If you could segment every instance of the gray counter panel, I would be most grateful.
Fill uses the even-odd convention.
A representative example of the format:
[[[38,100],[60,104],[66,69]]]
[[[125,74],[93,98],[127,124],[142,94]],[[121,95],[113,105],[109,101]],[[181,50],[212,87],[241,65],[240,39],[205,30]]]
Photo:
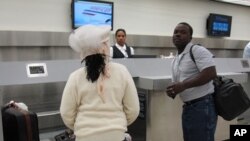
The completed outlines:
[[[33,105],[34,101],[33,98],[36,98],[44,99],[44,107],[39,107],[42,112],[47,109],[56,110],[55,108],[49,107],[46,103],[46,97],[53,95],[55,103],[51,102],[51,105],[58,106],[65,82],[66,82],[70,73],[82,66],[79,60],[49,60],[45,61],[29,61],[7,62],[0,62],[0,104],[2,105],[8,100],[17,96],[22,100],[23,99],[27,100],[27,104]],[[150,113],[147,123],[150,127],[147,131],[147,141],[151,140],[150,136],[156,139],[165,138],[166,133],[165,132],[166,127],[169,122],[174,122],[180,115],[171,113],[179,110],[181,102],[176,103],[165,96],[165,89],[169,82],[171,82],[171,65],[172,59],[150,58],[152,59],[115,59],[111,61],[123,64],[127,67],[129,71],[134,78],[137,87],[147,90],[149,98],[148,103]],[[249,83],[247,72],[250,72],[250,67],[243,67],[242,62],[243,58],[216,58],[215,60],[217,72],[222,75],[233,78],[237,82],[245,82]],[[48,76],[44,77],[31,78],[27,77],[26,66],[29,63],[46,63],[48,71]],[[178,136],[181,129],[172,127],[167,129],[167,133],[171,135],[173,131],[178,131]],[[167,110],[172,112],[168,113],[164,113],[165,109],[156,110],[160,108],[164,108],[164,106],[168,106]],[[163,116],[169,115],[173,114],[173,116],[169,117],[166,120]],[[34,97],[28,92],[36,92]],[[25,99],[27,93],[32,98]],[[33,109],[38,106],[35,105],[30,107]],[[162,103],[167,103],[167,105],[159,105]],[[1,137],[2,129],[0,129],[0,139]],[[162,136],[158,138],[157,133]],[[160,123],[155,121],[159,119]],[[160,128],[156,128],[159,124]],[[165,129],[159,131],[157,129]],[[249,59],[244,62],[249,62]],[[1,120],[0,122],[0,128],[1,126]]]

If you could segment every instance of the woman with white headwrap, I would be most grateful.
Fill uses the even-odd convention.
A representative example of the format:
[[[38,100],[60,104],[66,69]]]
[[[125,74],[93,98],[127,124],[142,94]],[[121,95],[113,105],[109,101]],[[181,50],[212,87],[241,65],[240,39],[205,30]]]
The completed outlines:
[[[139,101],[135,85],[131,76],[126,67],[120,64],[109,62],[109,41],[110,27],[104,26],[98,26],[88,25],[77,28],[69,37],[69,44],[75,51],[79,52],[83,63],[85,61],[85,66],[71,73],[64,89],[60,109],[61,116],[66,126],[73,130],[76,136],[76,141],[122,141],[128,125],[135,121],[139,113]]]

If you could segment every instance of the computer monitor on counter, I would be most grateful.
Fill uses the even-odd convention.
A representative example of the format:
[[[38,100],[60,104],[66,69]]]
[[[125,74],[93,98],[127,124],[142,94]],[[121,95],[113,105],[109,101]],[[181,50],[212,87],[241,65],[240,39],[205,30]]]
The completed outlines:
[[[157,55],[131,55],[131,58],[157,58]]]

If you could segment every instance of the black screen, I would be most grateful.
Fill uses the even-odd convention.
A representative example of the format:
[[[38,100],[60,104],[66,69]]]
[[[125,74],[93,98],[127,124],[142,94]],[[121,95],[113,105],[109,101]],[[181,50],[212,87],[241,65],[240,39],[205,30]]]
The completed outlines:
[[[231,32],[231,26],[232,16],[231,16],[216,14],[211,13],[208,18],[207,21],[207,34],[210,36],[218,36],[222,37],[225,36],[229,37]]]
[[[157,55],[131,55],[131,58],[157,58]]]
[[[30,74],[41,74],[45,73],[44,68],[43,66],[31,66],[29,68],[30,70]]]

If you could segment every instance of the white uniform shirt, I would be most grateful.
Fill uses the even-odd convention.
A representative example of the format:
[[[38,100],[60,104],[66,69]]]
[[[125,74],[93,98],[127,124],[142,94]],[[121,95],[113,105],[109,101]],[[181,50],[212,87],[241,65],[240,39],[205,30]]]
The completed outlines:
[[[192,45],[192,43],[189,43],[181,54],[177,55],[173,61],[172,66],[172,74],[173,82],[181,82],[186,79],[193,77],[199,73],[204,69],[213,66],[215,66],[215,63],[213,59],[213,55],[204,47],[200,47],[195,45],[192,50],[192,52],[196,62],[196,65],[192,60],[189,52]],[[188,101],[201,97],[214,92],[214,87],[212,83],[212,81],[210,81],[210,82],[203,85],[187,89],[179,94],[181,99],[185,102]]]

